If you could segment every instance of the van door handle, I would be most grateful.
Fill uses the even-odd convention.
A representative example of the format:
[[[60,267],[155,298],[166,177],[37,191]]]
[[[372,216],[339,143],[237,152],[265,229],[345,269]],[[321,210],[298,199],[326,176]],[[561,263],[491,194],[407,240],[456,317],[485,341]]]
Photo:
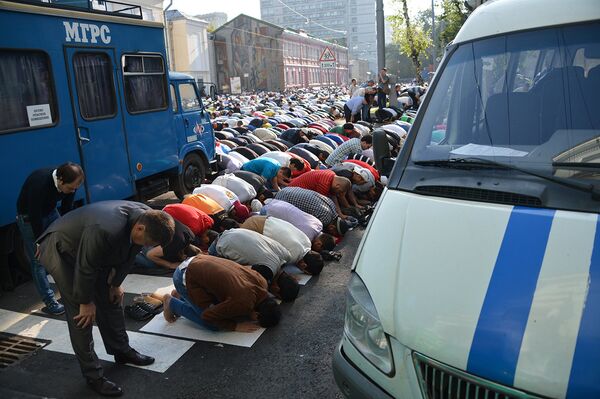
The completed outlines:
[[[79,140],[82,142],[90,142],[90,139],[81,135],[81,128],[78,127],[77,129],[78,135]]]
[[[184,117],[184,124],[186,128],[189,127],[189,123],[188,119],[185,119]]]

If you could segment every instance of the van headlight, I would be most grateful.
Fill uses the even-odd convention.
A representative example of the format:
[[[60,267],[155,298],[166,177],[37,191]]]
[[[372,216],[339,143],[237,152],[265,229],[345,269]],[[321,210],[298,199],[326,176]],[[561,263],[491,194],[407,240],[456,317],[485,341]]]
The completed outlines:
[[[360,352],[375,366],[383,372],[387,374],[391,373],[393,369],[393,364],[389,341],[384,331],[374,304],[366,287],[360,278],[354,273],[347,288],[345,319],[344,331],[346,335],[359,352]]]

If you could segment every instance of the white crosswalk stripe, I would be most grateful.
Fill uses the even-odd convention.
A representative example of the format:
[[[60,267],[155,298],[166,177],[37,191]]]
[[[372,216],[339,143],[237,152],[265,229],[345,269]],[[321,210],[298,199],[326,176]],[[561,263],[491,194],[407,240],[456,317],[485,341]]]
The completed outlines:
[[[66,321],[54,319],[0,309],[0,331],[23,336],[52,341],[44,349],[60,353],[73,354]],[[163,373],[193,346],[193,342],[143,333],[128,331],[131,346],[142,353],[149,354],[157,359],[152,365],[141,367],[145,369]],[[96,353],[100,359],[113,362],[114,358],[106,353],[98,329],[94,327],[93,332]]]

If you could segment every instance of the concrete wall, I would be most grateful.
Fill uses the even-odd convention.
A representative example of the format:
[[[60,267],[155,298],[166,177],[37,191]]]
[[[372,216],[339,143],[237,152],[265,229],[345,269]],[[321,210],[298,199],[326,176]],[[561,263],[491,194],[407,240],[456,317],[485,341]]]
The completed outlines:
[[[209,47],[207,33],[208,22],[194,19],[179,18],[168,22],[168,28],[170,60],[170,69],[174,71],[186,73],[192,75],[194,78],[206,81],[211,81],[211,64],[209,54]]]

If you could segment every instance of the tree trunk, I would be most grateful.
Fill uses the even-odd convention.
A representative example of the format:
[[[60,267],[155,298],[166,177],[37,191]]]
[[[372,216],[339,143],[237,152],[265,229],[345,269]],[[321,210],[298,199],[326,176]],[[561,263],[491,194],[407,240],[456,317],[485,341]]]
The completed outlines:
[[[412,61],[415,68],[417,82],[420,86],[424,84],[421,74],[421,64],[419,60],[419,53],[416,49],[414,43],[413,33],[408,12],[407,0],[402,0],[403,6],[403,13],[404,19],[406,26],[406,30],[407,40],[409,44],[411,51],[410,57]]]

